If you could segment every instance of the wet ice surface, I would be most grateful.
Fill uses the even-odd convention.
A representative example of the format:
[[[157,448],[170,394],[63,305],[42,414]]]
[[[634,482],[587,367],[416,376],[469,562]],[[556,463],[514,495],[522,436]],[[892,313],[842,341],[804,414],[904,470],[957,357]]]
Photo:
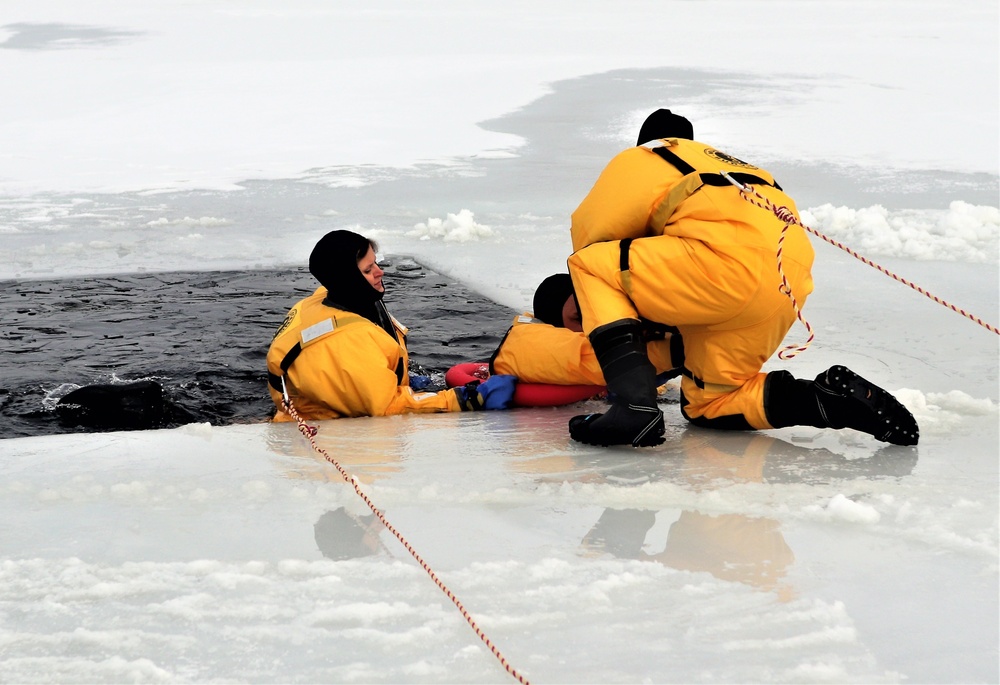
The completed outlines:
[[[683,426],[672,403],[667,403],[668,443],[652,451],[575,445],[566,437],[565,421],[584,407],[321,422],[317,444],[359,480],[360,486],[458,597],[512,665],[535,682],[904,682],[991,681],[996,673],[996,502],[969,492],[970,481],[996,476],[995,464],[934,463],[943,450],[959,455],[996,428],[996,417],[964,423],[964,437],[929,435],[917,449],[880,446],[860,436],[817,435],[812,429],[724,435]],[[1,674],[10,682],[176,681],[315,682],[501,682],[506,674],[457,611],[337,473],[290,424],[217,427],[193,424],[174,430],[87,435],[20,439],[18,454],[6,455],[0,512],[8,526],[0,585],[6,616]]]

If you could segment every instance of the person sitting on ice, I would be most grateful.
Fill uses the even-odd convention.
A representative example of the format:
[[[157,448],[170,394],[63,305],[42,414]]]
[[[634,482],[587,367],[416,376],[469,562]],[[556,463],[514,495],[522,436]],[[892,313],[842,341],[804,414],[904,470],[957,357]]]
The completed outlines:
[[[309,258],[309,271],[321,285],[313,294],[294,305],[273,337],[267,356],[270,395],[277,409],[274,421],[293,420],[284,404],[286,394],[300,418],[316,420],[332,418],[509,408],[517,380],[511,375],[497,375],[480,384],[470,384],[436,393],[416,392],[410,387],[406,341],[407,329],[389,314],[383,302],[384,289],[383,272],[376,260],[377,243],[352,231],[338,230],[326,234],[315,246]]]
[[[490,373],[515,375],[521,382],[560,385],[586,385],[605,386],[605,379],[591,344],[582,331],[580,316],[571,278],[568,273],[558,273],[546,277],[534,292],[531,314],[527,312],[516,317],[490,360]],[[683,361],[683,346],[679,335],[673,335],[662,327],[648,328],[644,331],[647,353],[659,376],[660,383],[679,374],[679,368]]]
[[[814,287],[811,274],[814,252],[804,229],[798,221],[795,204],[767,171],[694,140],[691,122],[665,109],[654,111],[642,125],[636,146],[619,153],[607,165],[570,219],[573,253],[567,261],[580,308],[583,331],[588,337],[607,383],[611,404],[609,411],[573,417],[568,424],[571,438],[587,444],[649,446],[663,443],[664,417],[657,405],[656,371],[646,351],[641,319],[673,325],[683,337],[685,353],[681,386],[681,414],[696,426],[734,430],[766,429],[797,425],[854,429],[896,445],[917,445],[919,426],[909,411],[888,392],[839,364],[821,373],[813,381],[796,379],[786,369],[764,373],[761,366],[773,355],[798,316],[789,293],[801,308]],[[749,202],[720,171],[750,187],[787,213],[786,217]]]

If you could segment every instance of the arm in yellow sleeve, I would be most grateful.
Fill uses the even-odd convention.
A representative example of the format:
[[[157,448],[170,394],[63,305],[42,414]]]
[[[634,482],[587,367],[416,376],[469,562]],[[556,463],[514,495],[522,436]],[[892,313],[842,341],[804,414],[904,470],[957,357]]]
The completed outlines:
[[[320,419],[341,417],[380,416],[409,413],[460,411],[458,400],[453,390],[436,393],[416,393],[408,385],[405,348],[376,326],[365,322],[345,327],[305,348],[288,372],[292,388],[292,398],[300,414],[307,418]],[[396,369],[402,364],[402,383],[397,377]]]

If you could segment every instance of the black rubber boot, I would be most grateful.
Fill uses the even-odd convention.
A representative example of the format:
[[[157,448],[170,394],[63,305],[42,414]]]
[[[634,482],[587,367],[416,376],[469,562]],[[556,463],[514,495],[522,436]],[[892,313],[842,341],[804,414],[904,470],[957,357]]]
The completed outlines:
[[[612,407],[604,414],[579,415],[569,421],[569,432],[573,439],[584,443],[603,446],[623,444],[630,444],[635,447],[659,445],[663,442],[664,426],[663,415],[656,403],[657,390],[654,368],[647,356],[639,321],[627,319],[608,324],[591,333],[590,338],[605,378]]]
[[[917,445],[919,438],[919,428],[913,416],[894,396],[843,366],[837,365],[818,375],[815,381],[816,394],[820,409],[831,428],[850,428],[873,435],[878,440],[898,445]]]
[[[883,442],[904,446],[917,445],[919,438],[919,428],[912,414],[890,393],[843,366],[837,365],[818,375],[814,381],[794,379],[787,371],[772,372],[765,383],[764,406],[769,423],[776,428],[795,425],[808,425],[823,428],[851,428],[868,434]]]

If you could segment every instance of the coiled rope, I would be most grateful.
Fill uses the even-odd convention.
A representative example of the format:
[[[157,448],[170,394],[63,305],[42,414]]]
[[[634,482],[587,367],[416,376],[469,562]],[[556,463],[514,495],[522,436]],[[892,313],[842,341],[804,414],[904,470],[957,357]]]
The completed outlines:
[[[792,224],[796,224],[830,244],[837,247],[871,267],[901,283],[905,284],[919,293],[965,317],[994,333],[1000,335],[1000,328],[986,322],[980,318],[930,293],[923,288],[896,274],[837,241],[800,222],[786,206],[777,207],[749,185],[745,185],[734,179],[727,172],[721,171],[721,175],[740,190],[740,196],[752,203],[773,213],[781,220],[785,222],[779,241],[778,254],[779,271],[782,278],[782,284],[779,288],[790,297],[800,320],[802,319],[799,309],[791,293],[781,267],[781,248],[788,226]],[[806,345],[813,340],[811,328],[806,324],[810,332],[810,338]]]
[[[433,570],[396,528],[389,522],[368,496],[361,489],[358,479],[347,471],[344,467],[316,442],[315,437],[318,432],[318,427],[308,425],[293,407],[282,377],[284,410],[297,422],[298,429],[310,443],[313,449],[336,468],[346,482],[350,484],[358,495],[387,530],[397,539],[455,606],[475,633],[489,649],[510,676],[524,685],[530,685],[528,681],[513,668],[490,639],[480,628],[461,602],[448,587],[444,584]]]

